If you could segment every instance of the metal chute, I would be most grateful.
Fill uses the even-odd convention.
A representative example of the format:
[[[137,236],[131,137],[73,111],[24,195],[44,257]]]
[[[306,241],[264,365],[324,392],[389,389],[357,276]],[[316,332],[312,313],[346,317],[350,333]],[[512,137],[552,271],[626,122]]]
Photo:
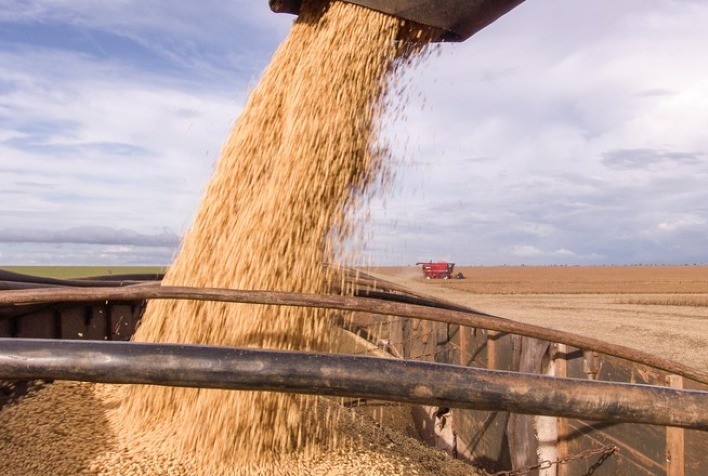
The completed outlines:
[[[393,16],[440,29],[442,33],[437,41],[450,41],[455,42],[464,41],[477,32],[489,25],[524,1],[525,0],[345,0],[345,1],[389,14]],[[273,12],[298,14],[302,0],[269,0],[269,4]]]

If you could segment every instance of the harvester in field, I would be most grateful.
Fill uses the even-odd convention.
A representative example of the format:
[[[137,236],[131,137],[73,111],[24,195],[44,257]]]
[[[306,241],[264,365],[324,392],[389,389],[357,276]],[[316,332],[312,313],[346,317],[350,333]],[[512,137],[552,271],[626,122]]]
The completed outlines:
[[[455,264],[443,261],[441,262],[419,262],[415,265],[422,265],[422,270],[423,274],[426,279],[444,279],[446,280],[452,278]],[[454,279],[464,279],[463,273],[459,272],[454,275]]]

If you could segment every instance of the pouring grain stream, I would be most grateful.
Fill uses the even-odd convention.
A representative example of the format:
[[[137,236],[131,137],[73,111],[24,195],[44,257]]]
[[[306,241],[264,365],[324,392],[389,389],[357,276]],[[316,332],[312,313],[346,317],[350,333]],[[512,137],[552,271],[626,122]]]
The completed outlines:
[[[408,26],[402,20],[346,3],[304,2],[300,16],[249,99],[225,146],[192,228],[163,282],[168,285],[294,291],[312,293],[326,293],[328,278],[323,264],[333,259],[333,247],[351,231],[346,217],[352,203],[367,187],[385,175],[385,152],[379,147],[376,134],[391,76],[422,49],[395,41],[402,33],[420,38],[428,31]],[[202,467],[214,461],[236,465],[268,460],[277,455],[318,445],[331,445],[330,416],[318,421],[311,420],[316,398],[276,393],[258,393],[136,386],[128,389],[122,414],[122,431],[140,432],[160,421],[174,426],[181,450],[200,456]],[[300,309],[181,301],[150,303],[134,341],[193,343],[305,350],[329,350],[332,330],[322,311]]]

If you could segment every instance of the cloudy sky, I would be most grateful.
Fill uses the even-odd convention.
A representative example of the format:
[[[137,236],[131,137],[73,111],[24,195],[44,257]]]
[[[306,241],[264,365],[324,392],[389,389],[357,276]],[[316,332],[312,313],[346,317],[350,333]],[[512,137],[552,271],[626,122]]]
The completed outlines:
[[[386,195],[372,202],[372,219],[366,228],[366,261],[383,264],[414,264],[417,260],[446,259],[469,265],[606,264],[708,264],[708,3],[702,0],[530,0],[464,43],[442,45],[440,52],[411,73],[405,119],[390,123],[387,136],[397,156],[395,181]],[[168,264],[178,250],[180,237],[187,230],[226,135],[272,53],[285,36],[294,17],[270,13],[266,0],[170,0],[0,0],[0,264]]]

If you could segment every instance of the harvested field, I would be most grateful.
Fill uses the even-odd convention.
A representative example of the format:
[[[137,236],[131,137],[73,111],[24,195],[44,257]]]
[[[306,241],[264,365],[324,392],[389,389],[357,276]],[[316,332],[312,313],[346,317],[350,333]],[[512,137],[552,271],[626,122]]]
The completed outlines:
[[[63,279],[68,279],[83,278],[101,276],[137,274],[152,275],[164,274],[169,269],[165,266],[2,266],[1,269],[8,271],[34,276]]]
[[[637,294],[641,293],[654,294],[662,293],[699,294],[708,294],[708,266],[551,266],[545,267],[525,266],[473,267],[460,266],[454,269],[463,273],[467,279],[435,282],[430,283],[450,289],[479,294]],[[409,283],[424,282],[419,267],[373,267],[370,272],[405,280]]]
[[[638,266],[634,267],[459,267],[466,280],[425,280],[417,267],[371,268],[370,273],[410,288],[415,291],[468,306],[494,315],[596,338],[612,343],[625,345],[663,357],[683,362],[702,370],[708,369],[708,295],[708,266]]]

